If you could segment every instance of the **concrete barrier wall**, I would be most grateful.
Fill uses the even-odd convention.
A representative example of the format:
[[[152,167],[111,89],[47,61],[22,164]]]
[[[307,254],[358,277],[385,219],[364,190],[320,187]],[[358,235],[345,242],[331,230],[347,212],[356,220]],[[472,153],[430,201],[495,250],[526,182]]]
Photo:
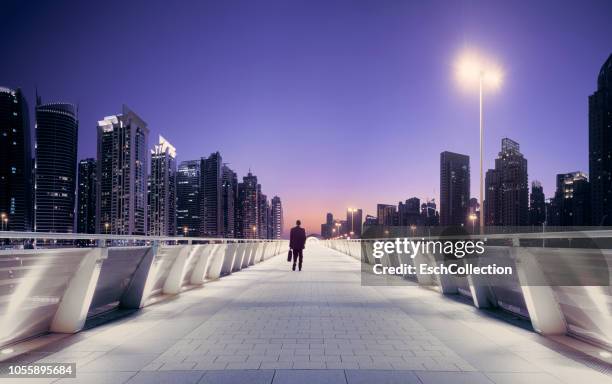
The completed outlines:
[[[567,334],[608,348],[612,347],[612,289],[608,286],[549,286],[541,284],[542,277],[551,273],[534,261],[543,257],[561,262],[565,259],[579,257],[589,257],[593,252],[602,260],[603,268],[608,268],[608,273],[612,277],[612,250],[605,249],[600,250],[573,248],[544,248],[522,247],[516,246],[487,246],[487,263],[495,262],[498,266],[512,266],[517,273],[510,275],[470,275],[462,277],[458,276],[419,276],[410,278],[419,284],[430,286],[443,294],[461,294],[471,298],[474,306],[478,308],[499,308],[517,314],[530,320],[534,329],[544,335]],[[372,265],[376,261],[371,254],[361,255],[361,240],[327,240],[322,242],[325,246]],[[396,266],[402,263],[410,264],[425,263],[432,265],[441,263],[442,259],[440,255],[417,255],[413,260],[407,260],[399,255],[394,254],[379,260],[382,265]],[[580,274],[589,274],[587,269],[576,272]],[[372,247],[365,247],[366,251]]]
[[[205,244],[164,245],[156,242],[147,246],[20,250],[16,249],[0,250],[0,347],[49,332],[74,333],[82,329],[87,318],[115,308],[141,308],[160,295],[177,295],[186,288],[200,285],[274,256],[288,248],[285,241],[234,240],[218,239]]]

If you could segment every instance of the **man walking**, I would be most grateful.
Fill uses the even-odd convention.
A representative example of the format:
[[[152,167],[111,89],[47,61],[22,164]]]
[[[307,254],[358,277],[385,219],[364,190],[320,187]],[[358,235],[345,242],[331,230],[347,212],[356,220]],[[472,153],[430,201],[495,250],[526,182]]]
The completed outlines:
[[[302,268],[303,254],[303,250],[305,247],[306,236],[304,228],[300,227],[302,221],[298,220],[296,222],[296,226],[291,229],[290,234],[290,242],[289,246],[292,251],[293,255],[293,265],[292,270],[295,271],[296,267],[296,262],[298,262],[298,258],[299,256],[299,261],[298,265],[300,272]]]

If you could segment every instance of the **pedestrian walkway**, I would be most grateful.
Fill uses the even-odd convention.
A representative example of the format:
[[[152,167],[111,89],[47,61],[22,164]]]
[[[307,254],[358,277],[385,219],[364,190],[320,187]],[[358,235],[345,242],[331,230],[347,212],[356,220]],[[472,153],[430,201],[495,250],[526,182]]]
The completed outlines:
[[[280,256],[144,309],[120,320],[65,338],[27,356],[30,361],[77,362],[77,379],[39,380],[35,383],[272,383],[276,384],[323,383],[470,383],[520,384],[525,383],[612,383],[610,377],[554,350],[556,344],[530,331],[509,324],[430,290],[416,286],[374,287],[361,286],[359,261],[310,241],[305,251],[303,272],[293,272],[284,257]],[[14,382],[23,384],[29,381],[21,379]]]

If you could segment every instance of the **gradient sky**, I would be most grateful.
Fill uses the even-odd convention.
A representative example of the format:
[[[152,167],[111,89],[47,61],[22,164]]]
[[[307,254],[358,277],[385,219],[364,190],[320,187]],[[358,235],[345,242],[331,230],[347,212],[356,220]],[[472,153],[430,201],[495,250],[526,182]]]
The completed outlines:
[[[343,216],[348,205],[374,214],[376,202],[395,203],[413,196],[439,198],[439,152],[446,150],[469,154],[472,162],[472,195],[478,196],[478,93],[464,91],[454,79],[453,64],[462,50],[469,47],[483,52],[501,64],[506,75],[502,89],[485,95],[486,166],[491,168],[503,136],[518,141],[529,163],[529,178],[543,181],[547,197],[553,194],[555,174],[577,170],[588,171],[588,95],[594,91],[599,69],[612,50],[612,1],[385,1],[284,0],[276,1],[45,1],[3,0],[0,6],[0,32],[3,54],[0,60],[0,86],[23,87],[32,108],[36,86],[45,101],[67,101],[79,104],[79,157],[95,157],[96,121],[107,115],[119,113],[123,102],[141,115],[151,128],[150,147],[161,132],[177,149],[179,160],[195,159],[217,150],[242,177],[251,167],[269,197],[278,194],[283,200],[286,224],[300,217],[309,230],[317,233],[327,211]]]

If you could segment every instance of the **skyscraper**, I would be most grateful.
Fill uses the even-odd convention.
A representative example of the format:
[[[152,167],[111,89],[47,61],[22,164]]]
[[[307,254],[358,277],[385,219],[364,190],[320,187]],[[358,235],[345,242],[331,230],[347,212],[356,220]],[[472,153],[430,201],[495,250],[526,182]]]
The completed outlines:
[[[77,222],[77,232],[91,234],[96,233],[96,187],[97,179],[96,175],[97,169],[97,163],[95,159],[90,158],[79,161],[78,168]]]
[[[109,116],[98,122],[97,154],[98,166],[98,173],[96,228],[98,233],[121,235],[145,235],[148,227],[147,200],[147,151],[149,130],[146,123],[133,111],[123,104],[122,114]]]
[[[75,211],[78,128],[77,112],[74,105],[66,103],[54,103],[42,104],[40,97],[37,97],[36,113],[35,178],[35,230],[39,232],[74,232]]]
[[[597,90],[589,98],[589,168],[591,193],[592,225],[612,225],[612,53],[601,68],[597,81]]]
[[[238,187],[237,174],[226,165],[222,165],[222,207],[223,229],[223,236],[229,238],[233,238],[236,236],[235,231],[235,221],[237,190]]]
[[[202,209],[201,213],[202,221],[201,236],[210,237],[223,237],[222,186],[222,158],[219,152],[214,152],[207,158],[201,158],[201,182],[200,189]]]
[[[555,196],[552,202],[551,217],[551,225],[560,226],[582,226],[589,225],[591,212],[590,201],[590,188],[587,176],[582,172],[577,171],[565,174],[557,174],[557,187]]]
[[[468,212],[470,193],[470,177],[469,156],[446,151],[440,153],[440,224],[444,226],[462,226],[466,224]]]
[[[495,169],[487,171],[486,178],[485,224],[490,225],[513,226],[524,226],[529,224],[528,184],[527,161],[520,152],[520,147],[518,143],[505,137],[502,141],[502,147],[495,161]]]
[[[261,186],[259,183],[258,188],[258,203],[257,214],[257,238],[261,238],[265,239],[267,237],[268,225],[268,217],[267,212],[268,204],[267,195],[263,194],[261,190]]]
[[[272,239],[281,239],[283,231],[283,213],[281,200],[279,196],[274,196],[271,201],[272,228]]]
[[[30,231],[32,227],[32,174],[30,128],[29,123],[29,113],[26,101],[20,89],[16,90],[0,87],[0,222],[2,230],[21,231]]]
[[[377,215],[378,225],[392,226],[397,224],[396,219],[397,214],[396,210],[396,206],[387,204],[377,204]]]
[[[253,175],[250,171],[248,175],[243,177],[243,182],[238,184],[238,193],[239,195],[237,213],[237,237],[250,239],[257,238],[258,208],[258,194],[259,190],[258,186],[257,177]]]
[[[361,238],[363,229],[363,213],[362,209],[358,209],[348,208],[346,215],[348,227],[348,231],[349,235],[353,238]]]
[[[398,225],[403,226],[422,225],[421,215],[420,210],[421,210],[419,198],[413,197],[414,198],[406,199],[405,203],[399,202],[398,205]]]
[[[151,151],[151,172],[149,181],[148,204],[148,234],[154,236],[175,236],[177,232],[176,221],[176,148],[160,135],[158,143]]]
[[[200,188],[200,159],[180,162],[177,173],[177,234],[185,236],[186,235],[191,237],[198,236],[201,226],[200,213],[201,215]]]
[[[421,206],[421,215],[424,226],[435,226],[439,225],[439,214],[437,211],[437,207],[435,202],[435,198],[425,202]]]
[[[535,226],[541,226],[545,222],[546,218],[545,197],[542,186],[540,182],[536,180],[534,180],[531,185],[530,203],[529,210],[529,217],[530,225]]]

